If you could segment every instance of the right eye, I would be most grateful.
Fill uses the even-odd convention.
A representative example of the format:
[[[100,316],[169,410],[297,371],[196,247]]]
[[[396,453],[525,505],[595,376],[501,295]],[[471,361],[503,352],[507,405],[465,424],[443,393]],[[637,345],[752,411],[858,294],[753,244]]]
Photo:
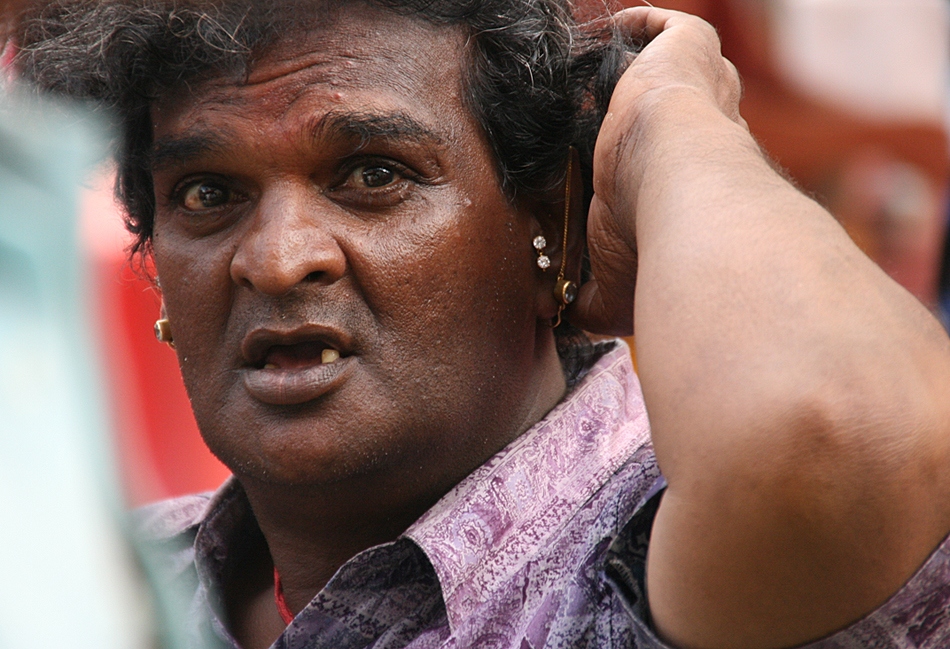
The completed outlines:
[[[233,190],[222,184],[207,180],[193,183],[183,188],[179,195],[181,206],[190,211],[201,211],[215,208],[229,203],[233,197]]]

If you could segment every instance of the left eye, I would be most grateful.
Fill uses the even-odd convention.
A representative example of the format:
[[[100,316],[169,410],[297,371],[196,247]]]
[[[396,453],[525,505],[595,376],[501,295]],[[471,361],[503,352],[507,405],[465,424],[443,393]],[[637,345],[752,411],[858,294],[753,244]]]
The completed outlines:
[[[373,164],[371,165],[362,165],[353,170],[350,176],[349,181],[357,186],[361,186],[369,188],[382,188],[393,184],[399,179],[400,175],[397,171],[387,166],[379,164]]]
[[[185,189],[181,196],[181,203],[187,209],[193,211],[198,211],[218,207],[225,204],[230,201],[232,197],[232,193],[229,188],[216,184],[208,182],[196,183]]]
[[[391,183],[396,179],[396,174],[393,170],[383,167],[377,166],[363,169],[362,174],[362,179],[365,184],[370,187],[381,187]]]

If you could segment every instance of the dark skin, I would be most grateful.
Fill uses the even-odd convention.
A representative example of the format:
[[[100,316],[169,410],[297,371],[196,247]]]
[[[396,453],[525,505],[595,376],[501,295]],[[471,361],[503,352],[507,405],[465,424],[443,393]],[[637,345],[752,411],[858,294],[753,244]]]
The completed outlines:
[[[454,484],[542,417],[565,393],[549,322],[556,312],[553,272],[538,271],[530,240],[544,233],[557,266],[564,205],[554,197],[526,197],[513,206],[502,193],[486,138],[460,98],[462,34],[349,3],[264,55],[246,80],[218,79],[154,105],[156,214],[153,248],[182,369],[204,438],[244,485],[267,544],[245,557],[240,580],[227,586],[231,629],[245,648],[267,647],[283,629],[272,598],[271,567],[278,566],[292,611],[305,607],[341,564],[366,547],[394,539]],[[675,646],[711,648],[788,647],[821,637],[867,614],[897,591],[950,531],[950,341],[931,315],[859,252],[829,214],[782,179],[762,156],[739,113],[740,81],[708,23],[676,12],[643,7],[621,13],[618,25],[651,41],[618,84],[594,152],[594,196],[587,233],[594,278],[567,313],[575,324],[594,332],[636,332],[640,375],[658,460],[669,485],[653,528],[647,574],[651,613],[659,633]]]
[[[245,648],[268,647],[284,628],[274,608],[272,570],[277,565],[291,610],[302,609],[345,561],[367,547],[393,540],[457,482],[541,418],[563,395],[565,387],[549,321],[557,314],[553,293],[556,271],[539,271],[531,239],[544,233],[557,263],[563,205],[557,198],[510,203],[502,191],[485,135],[461,100],[460,34],[366,8],[322,17],[321,25],[266,54],[245,83],[221,78],[154,107],[156,214],[153,251],[184,377],[205,442],[241,479],[268,546],[251,555],[227,594],[232,631]],[[394,36],[390,39],[372,38],[375,29]]]
[[[10,26],[14,21],[18,11],[26,2],[19,0],[0,0],[0,54],[4,50],[7,40],[9,31],[11,31]]]

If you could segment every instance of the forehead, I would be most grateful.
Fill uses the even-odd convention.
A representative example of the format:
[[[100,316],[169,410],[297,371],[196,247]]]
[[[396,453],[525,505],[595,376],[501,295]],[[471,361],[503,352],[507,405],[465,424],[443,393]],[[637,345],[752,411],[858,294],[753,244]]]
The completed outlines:
[[[277,38],[252,64],[246,75],[217,77],[194,83],[155,102],[152,112],[156,138],[224,118],[255,121],[291,120],[304,112],[315,122],[316,101],[325,113],[351,112],[412,115],[414,120],[449,130],[458,119],[473,120],[462,99],[462,70],[466,37],[459,28],[431,24],[419,18],[394,13],[362,2],[352,2],[307,9],[298,22],[295,30]]]

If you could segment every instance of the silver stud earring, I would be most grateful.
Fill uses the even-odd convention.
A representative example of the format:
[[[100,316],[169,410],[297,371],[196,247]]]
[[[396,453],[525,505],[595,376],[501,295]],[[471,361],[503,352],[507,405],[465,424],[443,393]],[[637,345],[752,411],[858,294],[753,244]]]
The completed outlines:
[[[547,246],[547,242],[544,236],[539,235],[533,239],[533,248],[538,252],[537,266],[543,271],[545,271],[551,267],[551,260],[544,252],[544,250]]]

